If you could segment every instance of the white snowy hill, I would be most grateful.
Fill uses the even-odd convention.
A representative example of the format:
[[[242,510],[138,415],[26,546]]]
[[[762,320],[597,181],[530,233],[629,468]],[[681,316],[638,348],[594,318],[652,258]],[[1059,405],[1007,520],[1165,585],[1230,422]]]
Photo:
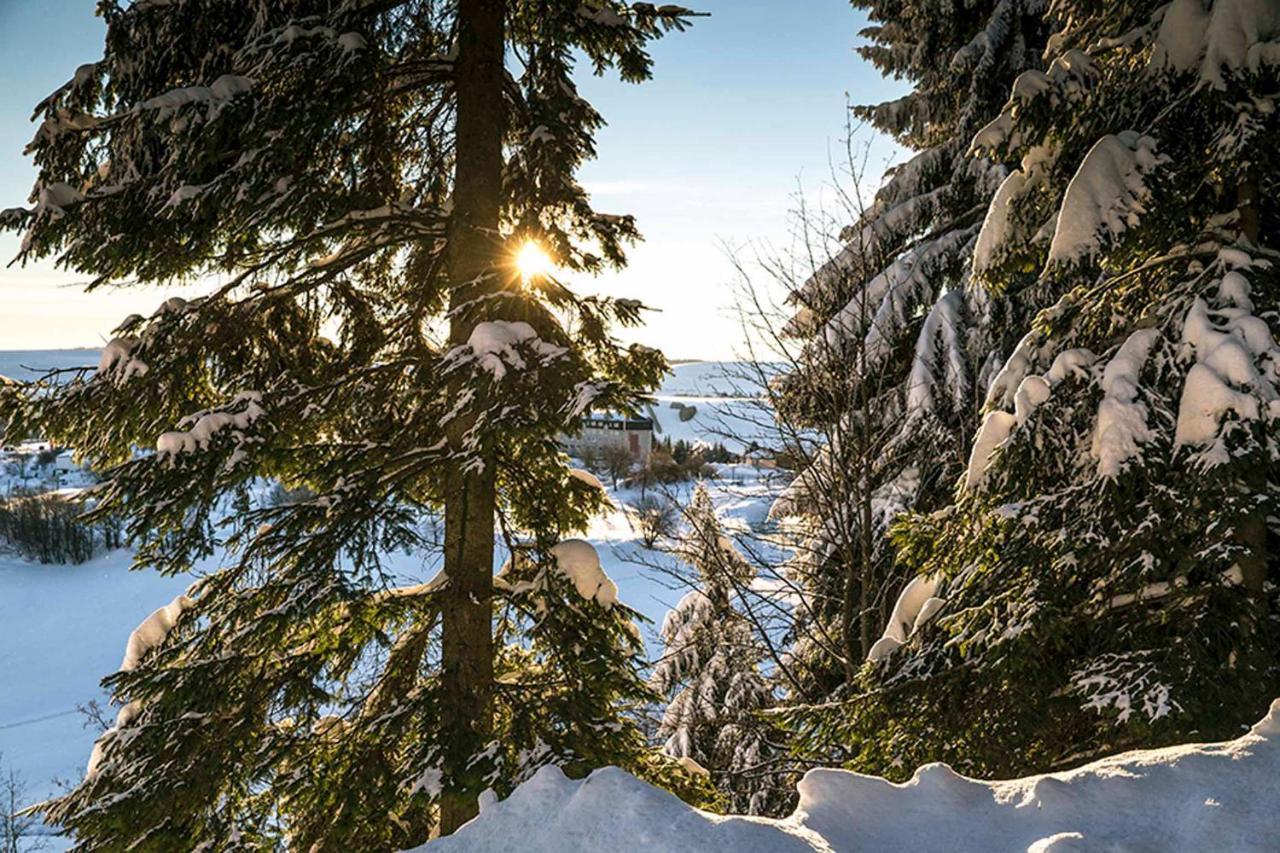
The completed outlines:
[[[451,837],[426,844],[421,853],[493,853],[511,850],[515,838],[524,853],[636,850],[657,853],[828,851],[832,853],[911,851],[915,853],[1072,853],[1094,851],[1243,853],[1280,850],[1280,702],[1276,700],[1267,717],[1236,741],[1133,752],[1095,762],[1077,770],[1002,782],[982,782],[962,777],[941,763],[923,767],[905,785],[840,770],[813,770],[799,783],[800,805],[787,820],[719,816],[702,812],[614,767],[600,770],[581,780],[568,780],[557,768],[545,768],[504,801],[482,801],[482,814]]]
[[[766,446],[778,443],[771,427],[771,413],[759,380],[778,370],[778,366],[726,361],[677,363],[656,393],[652,414],[657,423],[658,439],[669,438],[673,441],[722,443],[733,452],[741,452],[754,443]]]

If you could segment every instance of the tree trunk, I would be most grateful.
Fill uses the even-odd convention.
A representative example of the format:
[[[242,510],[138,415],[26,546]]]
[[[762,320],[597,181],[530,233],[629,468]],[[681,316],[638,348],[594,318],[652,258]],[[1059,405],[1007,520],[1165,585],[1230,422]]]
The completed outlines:
[[[872,594],[879,579],[875,577],[874,542],[872,518],[870,470],[864,459],[863,493],[860,508],[861,560],[862,570],[861,574],[859,607],[861,656],[860,660],[866,660],[876,639],[876,630],[879,626],[873,622]]]
[[[444,568],[447,578],[442,617],[441,715],[445,785],[440,805],[440,834],[448,835],[478,813],[478,794],[487,786],[488,764],[473,761],[491,738],[493,669],[492,592],[496,497],[493,459],[481,450],[478,464],[451,463],[446,474]],[[459,0],[458,56],[455,68],[456,98],[456,166],[448,258],[452,308],[449,339],[454,346],[466,343],[485,308],[479,297],[500,287],[501,243],[499,229],[502,200],[503,142],[505,131],[504,89],[505,0]],[[459,453],[475,418],[462,416],[448,430],[451,452]]]
[[[1237,187],[1237,208],[1239,215],[1241,232],[1248,241],[1256,246],[1260,235],[1259,181],[1256,167],[1247,165]]]
[[[863,659],[859,654],[861,642],[856,639],[855,627],[857,604],[862,598],[856,587],[860,572],[857,560],[850,558],[846,567],[841,605],[841,636],[845,682],[851,684],[856,677],[857,670]]]
[[[1236,532],[1237,537],[1247,552],[1238,562],[1245,588],[1266,610],[1266,596],[1264,586],[1267,573],[1267,526],[1265,514],[1262,510],[1255,510],[1243,519]],[[1255,167],[1249,166],[1245,170],[1237,187],[1237,206],[1240,218],[1241,233],[1250,243],[1256,246],[1260,237],[1259,178]],[[1268,472],[1264,467],[1256,467],[1244,485],[1250,495],[1261,495],[1266,493]]]

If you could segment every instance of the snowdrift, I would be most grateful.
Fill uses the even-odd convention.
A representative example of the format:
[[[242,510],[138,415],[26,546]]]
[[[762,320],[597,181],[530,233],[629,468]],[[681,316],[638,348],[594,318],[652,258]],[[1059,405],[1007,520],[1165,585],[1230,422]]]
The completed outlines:
[[[1070,771],[1001,782],[983,782],[965,778],[942,764],[926,765],[905,785],[839,770],[811,770],[799,784],[800,805],[786,820],[718,816],[697,810],[613,767],[599,770],[582,780],[569,780],[556,768],[545,768],[503,802],[483,802],[480,816],[451,836],[418,848],[429,853],[504,851],[518,849],[531,853],[574,851],[731,851],[735,853],[788,853],[792,851],[949,851],[1055,853],[1083,851],[1280,851],[1280,703],[1277,699],[1266,718],[1237,740],[1126,753]]]

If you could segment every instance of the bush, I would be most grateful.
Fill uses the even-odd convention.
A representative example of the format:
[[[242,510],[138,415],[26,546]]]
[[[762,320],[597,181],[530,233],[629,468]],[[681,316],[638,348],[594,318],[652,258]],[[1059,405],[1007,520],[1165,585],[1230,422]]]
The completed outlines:
[[[630,450],[622,446],[608,446],[601,452],[601,460],[604,470],[611,479],[613,488],[617,488],[619,479],[628,476],[635,464],[635,459]]]
[[[120,547],[123,543],[123,532],[119,521],[106,521],[87,526],[80,518],[84,507],[57,495],[17,495],[0,501],[0,538],[21,555],[45,564],[56,563],[80,563],[89,560],[100,550]]]
[[[742,461],[742,457],[737,454],[730,452],[723,443],[718,442],[713,445],[703,448],[699,451],[703,461],[709,463],[730,464]]]
[[[670,500],[660,497],[648,496],[641,499],[635,506],[638,529],[642,544],[647,548],[654,549],[659,539],[672,535],[675,529],[678,513],[676,506]]]
[[[666,484],[709,477],[714,473],[710,467],[710,463],[731,463],[740,461],[740,457],[732,453],[720,442],[713,444],[693,444],[683,439],[673,442],[669,437],[654,446],[647,471],[641,473],[642,484]]]
[[[602,455],[597,447],[590,445],[585,445],[579,451],[579,458],[584,468],[589,471],[595,474],[603,474],[607,473],[603,460]]]

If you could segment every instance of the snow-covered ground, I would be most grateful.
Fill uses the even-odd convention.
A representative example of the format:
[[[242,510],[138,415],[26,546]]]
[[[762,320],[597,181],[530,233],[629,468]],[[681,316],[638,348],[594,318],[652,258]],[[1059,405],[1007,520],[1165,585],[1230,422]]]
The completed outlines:
[[[130,552],[117,550],[81,565],[39,565],[0,552],[0,730],[0,761],[26,778],[28,799],[33,801],[58,792],[58,783],[80,779],[98,731],[75,709],[95,700],[106,706],[99,680],[118,668],[131,629],[191,584],[192,576],[163,577],[153,572],[129,572]],[[641,498],[637,489],[621,489],[610,494],[614,509],[594,520],[585,537],[598,549],[605,572],[620,586],[620,599],[652,621],[642,628],[651,649],[656,650],[655,630],[668,610],[686,591],[664,568],[675,567],[671,558],[643,548],[629,507]],[[726,408],[745,401],[724,396],[735,391],[718,362],[681,364],[659,395],[661,407],[675,399],[699,400],[698,415],[680,425],[676,438],[714,442]],[[709,486],[727,527],[745,530],[763,522],[776,487],[769,482],[770,473],[746,464],[717,466],[717,478]],[[91,350],[0,353],[0,375],[31,379],[48,369],[96,365],[99,353]],[[8,459],[9,472],[0,464],[0,485],[57,488],[79,483],[76,472],[37,471],[29,454]],[[426,581],[438,567],[425,565],[421,554],[393,554],[388,561],[398,583]],[[676,499],[687,499],[690,484],[673,488]]]
[[[688,590],[672,570],[678,568],[674,558],[665,553],[645,548],[641,541],[633,508],[643,498],[638,488],[608,489],[613,508],[593,520],[584,537],[596,546],[605,570],[619,586],[621,600],[644,615],[652,623],[642,627],[651,652],[658,653],[656,632],[666,614]],[[766,521],[769,507],[781,488],[773,472],[743,463],[715,465],[716,477],[706,483],[722,523],[728,531],[744,533],[757,528]],[[664,497],[684,506],[688,504],[694,484],[688,482],[656,489]]]
[[[93,484],[97,480],[92,474],[76,466],[68,450],[51,455],[49,443],[41,441],[25,441],[17,444],[0,447],[0,497],[22,494],[77,491]]]
[[[674,441],[723,443],[731,452],[740,453],[753,443],[768,446],[776,444],[769,427],[770,411],[762,402],[761,378],[777,370],[770,366],[757,367],[737,362],[689,362],[676,365],[656,394],[652,414],[657,423],[658,438],[669,438]]]
[[[4,764],[26,777],[29,795],[35,799],[56,791],[54,779],[78,780],[83,774],[97,729],[88,728],[75,707],[96,700],[105,705],[105,695],[97,683],[119,666],[129,632],[151,612],[174,597],[192,581],[189,577],[164,577],[154,572],[129,572],[130,552],[117,550],[80,565],[43,565],[0,555],[0,703],[0,748]]]
[[[42,565],[0,553],[0,686],[0,762],[26,777],[28,798],[34,801],[58,791],[58,781],[76,781],[81,777],[98,731],[76,709],[96,699],[114,717],[98,681],[119,667],[129,632],[152,612],[186,589],[193,576],[164,577],[152,571],[129,572],[130,551],[110,552],[82,565]],[[675,568],[673,558],[647,549],[639,542],[629,505],[640,499],[638,489],[624,489],[609,493],[615,508],[595,519],[584,537],[597,548],[604,571],[619,585],[620,599],[651,621],[641,627],[650,649],[657,652],[656,629],[668,611],[687,590],[662,568]],[[763,521],[773,489],[751,465],[717,466],[722,478],[709,484],[728,527],[745,528]],[[424,565],[421,555],[398,553],[386,558],[398,584],[428,580],[438,567]],[[677,491],[686,498],[689,485]]]
[[[981,782],[961,776],[940,763],[923,767],[905,785],[840,770],[813,770],[799,783],[800,801],[795,814],[784,820],[716,816],[698,810],[614,767],[600,770],[581,780],[568,780],[557,768],[545,768],[503,802],[483,801],[481,815],[452,836],[419,848],[425,853],[511,851],[514,838],[525,853],[573,853],[577,851],[642,850],[652,853],[731,851],[738,853],[901,851],[964,853],[1072,853],[1088,851],[1249,853],[1280,850],[1280,823],[1275,816],[1280,797],[1280,703],[1278,699],[1267,717],[1241,738],[1229,742],[1133,752],[1095,762],[1077,770],[1002,782]]]
[[[775,375],[782,369],[781,365],[725,361],[689,361],[676,364],[658,392],[660,396],[721,398],[732,397],[759,397],[762,391],[761,379]]]

